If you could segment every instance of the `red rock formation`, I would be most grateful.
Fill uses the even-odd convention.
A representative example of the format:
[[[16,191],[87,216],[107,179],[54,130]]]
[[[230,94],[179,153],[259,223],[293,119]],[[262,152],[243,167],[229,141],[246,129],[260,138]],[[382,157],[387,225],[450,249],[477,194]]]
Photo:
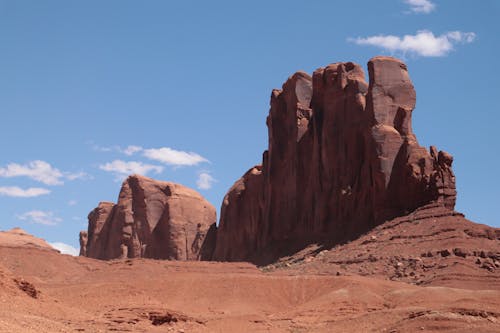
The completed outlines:
[[[215,244],[237,244],[237,246],[233,246],[217,247],[216,258],[247,258],[251,257],[253,252],[260,248],[265,234],[264,231],[263,219],[261,215],[263,211],[263,182],[262,171],[260,166],[256,166],[248,171],[244,176],[235,183],[226,195],[223,202],[221,210],[221,221],[225,221],[223,228],[230,232],[221,232],[221,228],[217,229]]]
[[[122,186],[117,204],[102,202],[88,215],[89,223],[87,235],[83,231],[80,235],[81,248],[80,255],[100,259],[129,258],[145,257],[150,258],[182,260],[199,260],[202,246],[206,235],[210,227],[215,224],[216,216],[214,207],[203,198],[200,194],[193,190],[178,184],[154,180],[143,176],[134,175],[127,178]]]
[[[87,252],[88,236],[88,232],[86,231],[80,231],[79,236],[79,241],[80,247],[79,256],[87,256]]]
[[[88,219],[89,223],[88,232],[81,231],[80,236],[80,255],[94,258],[98,258],[100,254],[106,251],[105,247],[107,244],[99,240],[101,231],[108,221],[113,217],[112,212],[116,204],[109,202],[100,202],[98,206],[88,214]]]
[[[323,241],[333,243],[349,240],[385,221],[406,214],[427,203],[436,202],[451,210],[454,208],[456,194],[451,155],[431,147],[430,153],[419,145],[411,127],[411,114],[415,106],[416,95],[405,64],[395,58],[377,57],[370,60],[368,64],[370,79],[367,85],[361,66],[350,62],[332,64],[314,71],[313,78],[301,71],[293,75],[285,82],[282,90],[272,90],[271,107],[267,122],[269,133],[269,148],[264,154],[262,166],[254,167],[235,183],[224,199],[213,260],[246,260],[263,263],[295,250],[313,241]]]

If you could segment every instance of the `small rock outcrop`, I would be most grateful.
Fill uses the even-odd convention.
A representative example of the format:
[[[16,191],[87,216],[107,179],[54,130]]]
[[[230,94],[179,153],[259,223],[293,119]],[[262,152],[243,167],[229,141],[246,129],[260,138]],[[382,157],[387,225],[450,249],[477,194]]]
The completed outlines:
[[[416,94],[405,64],[395,58],[375,57],[368,62],[369,82],[365,81],[363,68],[351,62],[331,64],[314,72],[312,77],[303,72],[294,73],[284,84],[282,90],[273,90],[267,122],[269,137],[268,150],[264,152],[262,164],[251,168],[229,191],[223,201],[213,260],[230,261],[252,261],[260,264],[273,261],[281,255],[292,252],[312,242],[324,241],[334,244],[350,240],[387,220],[405,215],[419,207],[432,202],[453,211],[456,197],[455,180],[451,167],[453,159],[451,155],[432,147],[428,150],[419,145],[411,126],[411,118],[416,101]]]
[[[207,232],[215,227],[216,217],[215,208],[197,192],[184,186],[174,183],[154,180],[143,176],[131,175],[123,183],[119,196],[118,203],[102,202],[88,214],[88,232],[80,232],[80,242],[81,246],[80,255],[98,259],[133,258],[143,257],[148,258],[179,260],[200,260],[202,255],[202,248]]]
[[[43,250],[59,252],[43,239],[34,236],[28,233],[20,228],[17,227],[7,231],[0,231],[0,247],[25,248],[35,248]]]

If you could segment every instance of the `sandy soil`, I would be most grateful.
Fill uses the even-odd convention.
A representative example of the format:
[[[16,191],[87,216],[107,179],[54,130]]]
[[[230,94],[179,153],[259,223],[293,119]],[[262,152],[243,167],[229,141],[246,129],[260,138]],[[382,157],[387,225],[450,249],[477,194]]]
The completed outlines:
[[[500,332],[500,270],[494,265],[499,248],[497,230],[467,221],[460,216],[440,216],[423,211],[407,220],[398,219],[377,228],[353,242],[327,250],[314,245],[271,266],[260,268],[247,263],[181,262],[144,259],[104,261],[58,254],[41,240],[19,231],[0,233],[0,332],[283,332],[293,333],[320,332]],[[451,253],[443,256],[442,251],[448,249]],[[462,252],[453,251],[459,246]]]
[[[0,247],[0,332],[255,332],[483,332],[500,332],[500,290],[472,290],[443,287],[422,287],[405,283],[354,275],[342,276],[304,274],[265,273],[250,264],[238,263],[173,262],[142,259],[104,262],[86,258],[77,258],[35,248]],[[35,298],[27,293],[14,279],[29,282],[36,290]]]

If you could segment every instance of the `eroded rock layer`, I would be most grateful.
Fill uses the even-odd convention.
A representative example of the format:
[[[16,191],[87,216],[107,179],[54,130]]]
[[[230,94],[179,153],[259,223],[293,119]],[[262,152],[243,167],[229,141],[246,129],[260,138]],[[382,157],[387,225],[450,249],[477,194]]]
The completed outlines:
[[[130,258],[144,257],[149,258],[181,260],[199,260],[202,253],[201,249],[208,231],[214,228],[216,217],[215,208],[197,192],[184,186],[175,183],[159,181],[138,175],[134,175],[127,178],[123,183],[117,204],[102,201],[88,216],[89,221],[88,232],[80,232],[81,255],[99,259]]]
[[[419,145],[411,126],[411,115],[415,107],[416,95],[405,64],[395,58],[375,57],[368,62],[369,82],[365,81],[364,72],[360,66],[351,62],[331,64],[314,72],[312,77],[303,72],[294,73],[284,84],[282,90],[272,90],[269,115],[267,119],[269,138],[268,150],[264,152],[262,165],[253,167],[229,190],[222,205],[221,214],[213,260],[268,262],[287,252],[294,251],[313,241],[343,242],[354,238],[386,220],[405,215],[419,207],[432,202],[453,211],[456,196],[454,175],[451,168],[453,159],[451,155],[432,147],[428,150]]]
[[[302,274],[339,275],[363,275],[427,286],[444,286],[458,288],[483,289],[500,289],[500,229],[474,223],[464,218],[462,214],[450,210],[438,203],[432,203],[418,208],[410,214],[393,219],[374,228],[353,241],[338,245],[332,248],[318,244],[312,244],[290,256],[283,257],[271,265],[264,267],[265,271],[276,271],[282,274]]]

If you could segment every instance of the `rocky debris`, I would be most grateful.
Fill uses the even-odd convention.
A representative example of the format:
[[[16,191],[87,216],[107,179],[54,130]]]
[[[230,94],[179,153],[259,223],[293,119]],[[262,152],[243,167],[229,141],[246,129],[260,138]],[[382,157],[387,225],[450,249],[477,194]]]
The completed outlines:
[[[136,258],[140,257],[161,259],[182,260],[200,260],[204,241],[208,231],[214,229],[216,214],[214,207],[197,192],[184,186],[169,182],[159,181],[137,175],[131,175],[124,181],[120,193],[118,203],[101,202],[88,216],[89,222],[88,233],[80,232],[81,255],[97,259]]]
[[[187,321],[187,318],[175,316],[171,313],[166,312],[168,313],[164,314],[160,314],[156,313],[150,314],[149,318],[151,321],[153,325],[157,326],[162,325],[166,323],[169,323],[181,321]]]
[[[467,220],[461,215],[437,204],[431,204],[415,210],[412,214],[385,222],[352,242],[325,249],[321,244],[312,244],[305,249],[290,256],[281,258],[278,262],[264,267],[265,272],[278,272],[282,270],[291,273],[302,274],[309,273],[374,276],[419,285],[430,285],[480,289],[500,289],[500,236],[489,239],[482,236],[486,235],[496,235],[499,229],[477,224]]]
[[[205,323],[201,320],[197,320],[177,311],[170,311],[158,312],[154,312],[150,312],[148,317],[152,324],[152,325],[157,326],[174,323],[181,322],[186,322],[190,321],[195,322],[199,324]]]
[[[34,285],[27,281],[23,279],[14,279],[14,281],[20,290],[21,290],[29,296],[33,298],[37,299],[40,293],[34,286]]]
[[[387,220],[406,215],[417,208],[433,202],[452,211],[456,197],[455,178],[451,168],[453,156],[432,146],[429,151],[419,145],[411,126],[411,116],[415,105],[416,95],[405,64],[395,58],[375,57],[368,62],[369,84],[365,81],[363,69],[352,62],[331,64],[314,72],[312,77],[303,72],[297,72],[286,81],[281,90],[273,90],[267,122],[269,137],[268,150],[264,152],[262,164],[251,168],[228,192],[223,201],[213,260],[232,261],[248,260],[260,264],[271,262],[277,258],[294,252],[313,242],[341,243],[355,238]]]
[[[146,320],[150,321],[153,326],[170,325],[183,322],[190,322],[198,324],[204,324],[203,320],[193,318],[184,314],[184,313],[177,311],[160,309],[136,308],[123,307],[125,308],[112,309],[104,314],[104,318],[108,320],[110,324],[116,326],[115,324],[122,325],[122,330],[124,324],[130,324],[134,325]]]
[[[453,251],[454,255],[459,256],[465,258],[469,255],[471,254],[469,253],[468,252],[468,251],[462,248],[454,248]]]
[[[21,294],[21,292],[35,299],[39,298],[41,292],[31,283],[25,279],[21,277],[15,275],[0,262],[0,303],[5,303],[11,301],[10,297],[16,296]],[[17,252],[22,252],[24,249],[31,250],[35,249],[34,247],[27,247],[29,248],[17,249],[13,249]],[[35,248],[46,253],[48,252],[42,248]],[[16,262],[16,266],[19,266],[18,262]],[[50,253],[56,254],[51,251]]]

